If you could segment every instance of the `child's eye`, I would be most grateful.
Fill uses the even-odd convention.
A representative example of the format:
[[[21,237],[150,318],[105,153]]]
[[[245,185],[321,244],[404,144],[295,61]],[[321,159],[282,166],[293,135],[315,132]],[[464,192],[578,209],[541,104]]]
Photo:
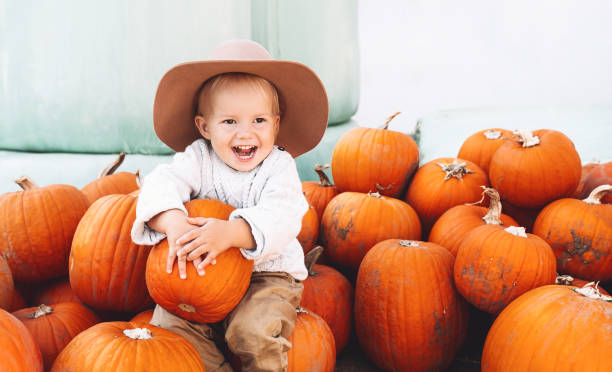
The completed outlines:
[[[262,123],[266,121],[265,118],[256,118],[255,121],[257,123]]]
[[[233,119],[226,119],[222,121],[224,122],[222,123],[229,124],[234,124],[237,122]]]

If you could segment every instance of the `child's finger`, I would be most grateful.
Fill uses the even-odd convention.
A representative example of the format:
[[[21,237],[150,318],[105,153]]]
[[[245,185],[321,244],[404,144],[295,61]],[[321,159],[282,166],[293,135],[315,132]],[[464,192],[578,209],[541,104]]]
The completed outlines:
[[[199,257],[203,256],[207,251],[207,245],[204,243],[191,251],[187,256],[187,261],[192,261]]]
[[[172,244],[169,244],[169,251],[167,261],[166,270],[168,274],[171,274],[173,269],[174,262],[176,257],[176,246]]]
[[[205,224],[208,220],[208,218],[202,217],[188,217],[188,222],[192,224],[201,226]]]
[[[193,240],[198,237],[200,233],[198,229],[194,229],[187,232],[177,239],[176,242],[177,245],[181,246]]]
[[[213,255],[212,252],[209,252],[205,259],[202,262],[198,267],[198,270],[202,269],[203,270],[207,265],[212,263],[212,261],[215,261],[216,255]]]
[[[186,255],[178,255],[178,263],[179,275],[181,279],[186,279]]]

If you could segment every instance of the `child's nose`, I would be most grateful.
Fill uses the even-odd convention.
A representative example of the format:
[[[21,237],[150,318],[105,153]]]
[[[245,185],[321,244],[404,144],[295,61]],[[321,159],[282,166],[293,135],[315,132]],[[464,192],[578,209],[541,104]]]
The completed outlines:
[[[238,124],[237,129],[237,135],[240,137],[249,137],[252,133],[251,129],[252,129],[249,123],[242,123],[242,122]]]

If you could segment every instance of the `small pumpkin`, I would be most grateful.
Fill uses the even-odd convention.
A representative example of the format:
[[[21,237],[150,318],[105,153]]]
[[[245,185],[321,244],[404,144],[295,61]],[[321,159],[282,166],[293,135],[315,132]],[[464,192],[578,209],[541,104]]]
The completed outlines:
[[[14,289],[14,284],[12,274],[5,258],[0,255],[0,309],[8,309],[12,302],[12,298]]]
[[[543,239],[536,235],[526,233],[523,227],[510,226],[505,228],[497,225],[483,225],[472,230],[465,238],[459,247],[454,266],[454,281],[459,292],[473,305],[479,309],[494,314],[498,313],[510,302],[522,294],[536,287],[549,284],[554,284],[556,276],[556,262],[551,247]]]
[[[581,161],[572,141],[561,132],[543,129],[532,131],[515,131],[515,138],[507,141],[496,151],[491,159],[489,170],[489,175],[492,187],[498,190],[502,199],[520,207],[533,209],[544,206],[554,200],[571,195],[579,184],[581,173]]]
[[[125,152],[121,152],[117,158],[105,168],[101,170],[96,180],[90,182],[81,189],[87,198],[89,205],[101,197],[112,194],[128,194],[138,189],[139,187],[137,183],[138,172],[135,174],[127,172],[122,172],[114,173],[119,166],[123,163],[125,156]]]
[[[585,177],[583,187],[582,193],[580,194],[579,199],[583,199],[589,196],[592,191],[597,187],[604,184],[612,184],[612,162],[608,162],[606,163],[597,165],[592,168]],[[612,194],[606,194],[601,200],[602,203],[608,204],[612,204]]]
[[[0,309],[0,360],[2,364],[2,372],[43,372],[43,362],[39,348],[31,334],[22,322],[5,310]]]
[[[75,233],[70,254],[70,282],[72,289],[79,299],[90,306],[99,310],[122,311],[139,311],[154,304],[147,291],[145,280],[146,260],[152,246],[134,244],[131,238],[130,231],[136,217],[137,196],[127,194],[113,194],[102,197],[93,203],[80,221]]]
[[[390,121],[397,116],[399,112],[388,118],[384,124],[378,128],[356,127],[347,132],[337,141],[332,154],[332,175],[337,188],[343,192],[349,191],[365,193],[370,192],[377,192],[386,196],[397,197],[401,196],[410,178],[418,166],[419,162],[419,152],[417,144],[410,135],[388,129]]]
[[[414,208],[419,216],[425,232],[429,231],[437,219],[446,211],[456,205],[478,202],[481,195],[482,186],[488,186],[487,175],[475,164],[466,160],[455,158],[438,158],[425,164],[418,169],[406,193],[404,200]]]
[[[309,252],[305,258],[305,263],[308,270],[308,276],[303,282],[304,288],[300,305],[302,307],[310,310],[323,318],[330,328],[334,336],[336,348],[338,353],[346,346],[350,335],[353,316],[352,312],[354,291],[349,281],[339,272],[330,266],[315,264],[324,249],[319,245]]]
[[[205,371],[203,363],[195,348],[186,340],[173,332],[148,324],[125,322],[105,322],[96,325],[78,334],[64,349],[58,356],[50,372],[80,371],[97,372],[105,372],[111,370],[115,372],[130,372],[147,371],[152,369],[160,371],[192,372]]]
[[[376,244],[365,256],[359,268],[355,292],[355,328],[360,345],[369,358],[380,368],[387,371],[441,371],[449,366],[467,336],[468,305],[453,286],[453,257],[448,250],[434,243],[393,239],[389,239]]]
[[[51,185],[43,187],[37,187],[30,178],[24,176],[15,180],[24,190],[0,195],[0,237],[0,254],[7,259],[14,279],[21,282],[37,283],[68,274],[68,257],[74,233],[79,222],[88,207],[87,199],[81,191],[71,185]]]
[[[336,361],[336,351],[334,339],[331,329],[323,319],[308,309],[298,308],[293,332],[289,338],[292,348],[287,352],[288,362],[288,367],[287,372],[300,372],[304,371],[315,372],[333,372]]]
[[[508,372],[521,371],[529,372],[550,371],[578,371],[603,372],[612,370],[612,331],[612,298],[598,294],[593,288],[584,289],[555,285],[547,285],[529,291],[510,303],[496,318],[486,338],[481,363],[482,371]]]
[[[533,233],[533,226],[537,217],[543,208],[537,208],[533,209],[516,206],[508,202],[509,201],[502,200],[502,206],[505,214],[511,217],[516,221],[517,221],[519,226],[525,227],[526,232]]]
[[[421,226],[418,216],[412,207],[403,201],[375,193],[344,192],[332,199],[325,210],[321,222],[321,231],[320,238],[322,245],[326,247],[326,256],[333,263],[340,266],[357,269],[364,256],[372,246],[381,241],[392,238],[419,239],[421,235]]]
[[[557,260],[558,271],[591,281],[600,281],[604,282],[612,280],[612,204],[601,204],[602,197],[612,192],[612,185],[602,185],[595,189],[587,199],[581,200],[566,198],[558,200],[546,206],[537,217],[534,226],[534,233],[546,240],[551,245]]]
[[[580,288],[591,285],[605,295],[611,295],[597,283],[591,282],[581,279],[572,277],[571,275],[557,275],[556,279],[555,284],[559,285],[572,286]]]
[[[507,140],[512,137],[512,132],[506,129],[494,128],[479,131],[468,137],[463,143],[456,157],[470,161],[479,166],[484,172],[488,174],[490,160],[497,149]]]
[[[502,205],[497,191],[491,188],[484,187],[482,201],[486,195],[489,199],[489,208],[473,205],[461,205],[455,206],[443,213],[433,226],[429,235],[428,241],[441,245],[450,251],[455,257],[461,243],[470,231],[479,226],[485,225],[518,226],[517,222],[509,216],[502,214]]]
[[[315,209],[312,205],[310,205],[307,211],[302,219],[302,224],[301,229],[297,237],[297,239],[302,247],[304,254],[308,253],[315,245],[317,241],[319,233],[319,218]]]
[[[319,182],[313,181],[306,181],[302,182],[302,190],[309,204],[315,208],[318,217],[320,220],[325,208],[331,199],[340,193],[337,187],[331,183],[324,170],[330,167],[329,163],[324,165],[317,164],[314,168],[318,175],[320,180]]]
[[[591,171],[596,168],[600,166],[600,163],[596,162],[588,163],[583,165],[581,169],[581,177],[578,185],[571,197],[578,199],[583,199],[589,195],[591,190],[583,196],[585,184],[586,179]],[[607,184],[612,182],[602,182],[595,186],[603,184]]]
[[[169,248],[166,238],[158,244],[154,246],[149,255],[146,268],[146,283],[152,298],[161,306],[168,311],[187,320],[203,323],[212,323],[222,320],[239,302],[248,288],[253,268],[253,261],[243,257],[238,248],[230,248],[216,257],[216,264],[207,266],[205,275],[199,276],[192,263],[187,263],[187,279],[180,279],[176,260],[171,274],[167,274],[166,267]],[[214,199],[194,199],[185,204],[190,217],[209,217],[221,219],[228,219],[234,208],[230,205]]]
[[[151,321],[153,314],[154,310],[153,309],[149,309],[141,312],[135,315],[130,321],[130,322],[135,323],[148,323]]]
[[[42,355],[45,370],[49,370],[55,359],[64,347],[78,334],[99,322],[98,317],[90,310],[80,303],[67,302],[65,303],[59,303],[49,306],[42,304],[37,307],[25,308],[12,313],[15,317],[21,320],[31,334],[38,345]]]

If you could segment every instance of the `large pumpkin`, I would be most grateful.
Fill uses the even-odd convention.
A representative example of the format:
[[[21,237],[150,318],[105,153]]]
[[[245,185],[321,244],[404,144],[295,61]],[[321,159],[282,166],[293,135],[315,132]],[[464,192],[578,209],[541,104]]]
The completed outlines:
[[[138,311],[151,306],[152,301],[148,294],[145,279],[146,260],[152,246],[134,244],[131,238],[130,231],[136,217],[137,197],[132,195],[113,194],[102,197],[93,203],[81,220],[75,233],[70,254],[70,283],[73,291],[81,301],[97,309],[116,311]]]
[[[468,310],[468,306],[453,286],[453,257],[445,248],[433,243],[392,239],[378,243],[366,254],[359,268],[355,296],[355,326],[360,345],[372,361],[382,369],[388,371],[441,371],[448,367],[466,337]]]
[[[470,161],[479,166],[484,172],[488,174],[490,160],[493,155],[502,144],[512,136],[512,132],[505,129],[495,128],[480,131],[468,137],[463,143],[456,157]]]
[[[600,164],[594,166],[588,171],[584,178],[584,181],[582,191],[578,198],[583,199],[589,196],[592,191],[597,187],[604,184],[612,184],[612,162],[606,162],[608,163]],[[601,200],[601,203],[612,204],[612,193],[604,196]],[[583,168],[590,166],[586,164]]]
[[[40,350],[33,337],[23,323],[8,312],[0,308],[0,363],[2,372],[43,372],[43,363]]]
[[[594,291],[556,285],[547,285],[527,292],[511,303],[496,319],[487,336],[483,351],[481,364],[483,372],[507,372],[576,371],[603,372],[612,371],[612,302],[612,297],[597,296]]]
[[[333,372],[336,360],[336,351],[333,334],[325,321],[316,314],[306,309],[299,308],[293,331],[289,339],[292,346],[287,354],[288,360],[288,367],[287,372]]]
[[[362,259],[369,249],[377,243],[384,240],[393,238],[412,239],[419,239],[421,235],[421,227],[419,219],[413,208],[406,203],[398,199],[382,196],[377,193],[370,193],[344,192],[332,199],[326,208],[321,221],[321,231],[320,238],[322,245],[326,247],[326,256],[334,263],[341,266],[357,269]]]
[[[313,181],[306,181],[302,182],[302,189],[305,197],[310,205],[314,207],[320,220],[325,208],[331,199],[340,193],[340,192],[336,186],[332,184],[327,176],[324,172],[325,169],[329,168],[329,164],[321,165],[317,164],[314,168],[318,175],[320,180],[319,182]]]
[[[387,119],[386,123],[379,128],[356,127],[347,132],[337,141],[332,154],[332,175],[336,186],[340,191],[369,192],[378,192],[385,196],[399,197],[405,189],[409,179],[419,165],[419,152],[417,144],[410,135],[388,129],[389,122],[399,113],[396,113]]]
[[[186,340],[175,333],[156,326],[139,323],[123,322],[107,322],[98,324],[82,332],[73,339],[58,356],[51,370],[53,372],[70,372],[74,371],[101,372],[134,372],[157,371],[190,372],[205,371],[201,358],[194,347]]]
[[[329,266],[315,264],[318,257],[322,252],[323,248],[319,246],[315,248],[306,255],[305,262],[308,272],[308,276],[303,282],[304,288],[300,305],[301,307],[309,309],[324,319],[329,326],[334,336],[336,348],[338,353],[344,348],[348,341],[351,331],[354,291],[349,281],[341,273]]]
[[[435,223],[431,230],[428,240],[447,248],[455,257],[461,243],[470,231],[477,227],[485,225],[518,226],[517,222],[510,217],[502,213],[502,205],[497,191],[491,188],[484,188],[483,195],[483,200],[486,195],[489,199],[489,208],[473,205],[461,205],[455,206],[446,211]]]
[[[7,262],[4,257],[0,256],[0,309],[8,309],[12,302],[12,296],[14,289],[14,284],[12,275],[9,267]]]
[[[49,370],[55,359],[64,347],[78,334],[99,322],[98,317],[90,310],[81,304],[72,302],[59,303],[48,306],[43,304],[37,307],[26,308],[14,312],[13,315],[23,322],[27,329],[33,336],[40,349],[42,356],[45,370]]]
[[[90,205],[91,204],[102,196],[113,194],[128,194],[138,189],[139,188],[137,182],[138,174],[123,172],[114,173],[117,168],[121,165],[125,157],[125,152],[121,152],[117,159],[101,170],[96,180],[90,182],[81,189],[87,198]]]
[[[455,158],[438,158],[425,164],[418,169],[405,195],[405,199],[416,211],[423,225],[424,231],[428,232],[436,220],[446,211],[452,207],[461,204],[478,202],[481,197],[482,186],[488,186],[487,175],[475,164],[469,161]]]
[[[88,207],[87,199],[81,191],[70,185],[52,185],[44,187],[38,187],[28,178],[24,176],[15,181],[25,190],[16,192],[6,193],[0,196],[0,237],[0,254],[4,256],[8,262],[15,280],[23,282],[42,282],[46,280],[68,274],[68,257],[74,233],[79,222]]]
[[[150,294],[157,304],[176,315],[188,320],[203,323],[210,323],[222,320],[239,302],[249,286],[253,267],[253,261],[244,258],[238,248],[230,248],[216,257],[216,264],[207,266],[205,275],[199,276],[191,261],[187,263],[187,279],[180,279],[176,260],[171,274],[167,274],[166,267],[169,248],[166,238],[152,249],[147,261],[146,274],[146,281]],[[220,201],[211,199],[196,199],[184,204],[190,217],[210,217],[220,219],[228,219],[233,207]]]
[[[454,279],[458,290],[469,302],[480,310],[495,314],[502,310],[507,304],[525,292],[539,286],[555,283],[556,273],[556,263],[551,247],[542,239],[536,235],[524,233],[524,228],[512,226],[504,228],[498,225],[483,225],[472,230],[464,239],[459,248],[454,265]]]
[[[500,197],[519,207],[532,208],[541,207],[556,199],[571,195],[578,185],[581,175],[581,163],[580,158],[571,140],[559,131],[541,129],[532,132],[526,131],[516,131],[515,139],[506,141],[494,154],[490,161],[489,174],[491,185],[500,193]]]
[[[534,233],[546,240],[551,246],[555,254],[559,272],[568,274],[588,280],[605,282],[612,279],[612,204],[601,204],[601,198],[612,191],[612,185],[602,185],[594,190],[588,198],[581,201],[573,198],[566,198],[555,201],[544,208],[537,218],[534,227]]]

